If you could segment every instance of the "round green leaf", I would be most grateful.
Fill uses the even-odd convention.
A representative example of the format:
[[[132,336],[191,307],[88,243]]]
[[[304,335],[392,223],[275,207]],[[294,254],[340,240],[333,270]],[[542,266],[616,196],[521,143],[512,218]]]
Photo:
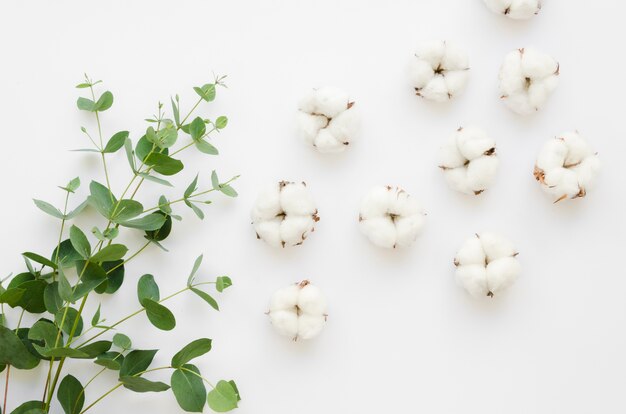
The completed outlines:
[[[172,227],[172,217],[160,211],[157,211],[151,214],[163,216],[165,217],[165,221],[162,226],[158,230],[150,231],[146,231],[146,239],[153,241],[162,241],[166,239],[169,235],[171,231]]]
[[[57,397],[65,413],[66,414],[76,414],[80,413],[83,407],[85,399],[84,390],[80,381],[73,376],[68,374],[64,377],[59,386],[57,393]]]
[[[144,307],[148,318],[153,325],[159,329],[167,331],[174,329],[176,325],[176,320],[172,312],[166,307],[158,303],[151,299],[146,298],[141,302]]]
[[[214,389],[209,392],[207,396],[207,401],[210,408],[216,412],[227,412],[237,408],[239,399],[240,399],[236,388],[233,383],[222,380],[220,380],[216,385]]]
[[[206,403],[207,395],[206,388],[200,375],[198,368],[190,364],[188,364],[179,369],[174,370],[171,377],[171,384],[172,390],[179,405],[185,412],[202,412]]]
[[[144,299],[150,299],[154,301],[159,301],[160,297],[159,288],[151,274],[145,274],[139,279],[138,284],[137,291],[139,303],[143,305]]]

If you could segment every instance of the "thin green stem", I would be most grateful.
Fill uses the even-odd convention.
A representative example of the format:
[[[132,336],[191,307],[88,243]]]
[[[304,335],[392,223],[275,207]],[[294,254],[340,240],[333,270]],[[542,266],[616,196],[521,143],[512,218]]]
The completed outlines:
[[[64,228],[66,220],[67,219],[63,218],[61,224],[57,246],[57,247],[55,255],[54,262],[58,264],[58,260],[60,251],[60,247],[64,230]],[[63,213],[64,217],[67,213],[67,209],[70,192],[68,191],[67,190],[66,194]],[[53,282],[55,277],[53,275]]]
[[[102,395],[92,403],[79,413],[81,414],[85,413],[87,411],[99,402],[105,398],[117,389],[124,385],[120,382],[115,386]]]
[[[119,264],[115,266],[106,272],[107,275],[111,273],[117,269],[118,268],[126,264],[143,252],[151,243],[149,240],[148,242],[143,245],[139,250]]]
[[[207,379],[200,374],[197,373],[192,370],[189,369],[181,366],[177,368],[180,369],[180,370],[188,372],[200,378],[208,384],[211,388],[215,388],[213,384]]]
[[[11,366],[7,365],[6,377],[5,382],[5,387],[3,403],[3,407],[2,412],[6,412],[7,401],[8,397],[9,383],[10,374]]]
[[[176,200],[167,202],[145,210],[145,212],[150,212],[159,209],[164,206],[168,206],[174,204],[193,198],[198,197],[215,191],[217,189],[214,188],[193,194],[188,197],[184,197]],[[219,185],[227,185],[236,180],[240,176],[236,176],[225,182]]]

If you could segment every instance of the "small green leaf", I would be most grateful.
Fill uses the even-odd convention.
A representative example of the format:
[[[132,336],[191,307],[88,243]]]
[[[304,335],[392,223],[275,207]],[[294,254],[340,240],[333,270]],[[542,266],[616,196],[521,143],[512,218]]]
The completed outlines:
[[[84,390],[80,381],[73,376],[69,374],[64,377],[59,386],[57,393],[57,397],[65,413],[66,414],[76,414],[80,413],[83,407],[85,399]]]
[[[199,255],[196,259],[193,266],[187,281],[187,286],[192,286],[194,280],[203,260],[203,255]]]
[[[158,302],[160,299],[160,295],[158,286],[151,274],[146,274],[141,276],[138,282],[137,290],[138,300],[143,306],[143,302],[146,298]]]
[[[36,262],[49,267],[53,269],[57,269],[58,266],[55,263],[48,259],[42,256],[35,253],[29,252],[23,252],[22,255]]]
[[[119,380],[124,386],[126,388],[132,391],[141,393],[146,392],[161,392],[169,390],[170,386],[162,382],[155,381],[151,381],[141,377],[135,376],[120,376]]]
[[[198,368],[191,364],[183,366],[184,369],[176,369],[172,374],[171,381],[172,390],[180,407],[187,412],[202,412],[206,403],[207,393],[206,388],[201,377]]]
[[[172,330],[176,326],[176,322],[175,318],[173,314],[169,309],[153,300],[148,298],[144,298],[141,302],[145,309],[148,318],[153,325],[159,329],[167,331]]]
[[[94,262],[78,261],[76,264],[76,268],[78,275],[82,274],[79,284],[74,288],[74,292],[72,297],[72,301],[75,301],[81,298],[107,280],[107,276],[106,272],[102,266]]]
[[[196,93],[204,100],[208,102],[213,101],[215,98],[216,93],[215,86],[214,84],[206,84],[201,87],[195,87],[193,88]]]
[[[102,263],[102,267],[106,273],[106,280],[95,288],[95,291],[100,294],[106,293],[107,294],[112,294],[116,292],[121,286],[123,284],[125,272],[125,268],[122,260],[115,260],[117,261],[106,262]]]
[[[200,297],[212,307],[216,310],[220,311],[219,310],[219,306],[215,299],[213,298],[207,293],[196,288],[190,288],[190,290]]]
[[[90,204],[102,215],[106,218],[110,218],[114,205],[117,204],[117,200],[109,190],[107,187],[93,180],[90,184],[90,194],[91,194],[88,198]]]
[[[120,131],[112,136],[107,143],[103,151],[105,153],[114,153],[123,147],[125,143],[129,136],[129,131]]]
[[[69,182],[66,187],[60,187],[63,189],[71,193],[74,193],[80,186],[80,178],[78,177],[76,177]]]
[[[233,383],[221,380],[216,384],[215,388],[208,393],[207,400],[209,407],[216,412],[227,412],[237,408],[240,398],[237,390]]]
[[[79,336],[82,331],[83,327],[83,322],[82,317],[77,310],[71,307],[68,307],[66,312],[65,308],[59,309],[55,316],[55,324],[60,327],[68,336],[76,323],[76,329],[74,334]],[[62,320],[63,324],[61,325]]]
[[[155,212],[150,214],[165,215],[165,221],[162,227],[157,230],[153,231],[146,231],[145,239],[155,242],[159,242],[165,240],[169,235],[171,231],[172,227],[172,221],[171,217],[160,211]]]
[[[197,189],[198,175],[196,175],[196,176],[194,179],[186,189],[184,193],[184,198],[189,198],[196,190]]]
[[[38,279],[24,282],[15,287],[25,290],[16,305],[17,306],[21,307],[28,312],[37,314],[45,312],[46,310],[44,299],[44,292],[47,284],[44,280]],[[13,287],[10,283],[9,287]]]
[[[42,318],[39,321],[35,322],[28,332],[28,338],[32,341],[37,341],[43,345],[33,344],[39,353],[44,353],[57,346],[63,346],[63,339],[59,332],[58,328],[51,322]],[[57,343],[57,336],[59,340]]]
[[[18,369],[31,369],[35,367],[39,364],[39,359],[29,352],[22,340],[16,335],[14,331],[0,325],[0,364],[12,365]]]
[[[71,301],[72,297],[72,288],[62,268],[59,268],[59,276],[58,293],[62,300],[67,301]]]
[[[135,160],[135,154],[132,147],[132,140],[128,138],[127,138],[124,143],[125,152],[127,157],[127,159],[132,171],[136,171]]]
[[[212,344],[212,340],[207,338],[202,338],[193,341],[184,347],[178,352],[174,355],[171,361],[171,365],[176,368],[180,367],[194,359],[207,353],[211,350]]]
[[[189,128],[189,132],[193,140],[196,141],[202,138],[206,132],[206,126],[204,120],[200,117],[196,117],[190,124]]]
[[[44,303],[47,311],[52,314],[56,314],[63,306],[63,299],[60,297],[58,284],[60,282],[54,281],[46,286],[44,290]]]
[[[74,87],[80,89],[86,88],[90,88],[88,87],[93,86],[89,83],[81,83],[77,85]]]
[[[41,400],[36,401],[29,401],[22,404],[13,410],[10,414],[45,414],[43,409],[44,405]]]
[[[179,160],[172,158],[167,155],[156,152],[151,153],[153,154],[148,155],[144,161],[146,164],[152,166],[155,171],[163,175],[169,176],[174,175],[181,171],[184,167],[183,163]]]
[[[174,186],[168,181],[158,177],[153,176],[148,173],[142,173],[144,172],[140,173],[139,172],[139,176],[149,181],[151,181],[165,186],[172,187]]]
[[[213,170],[211,176],[212,189],[220,191],[220,184],[218,176],[215,170]]]
[[[100,320],[101,308],[101,304],[99,304],[97,309],[92,318],[91,322],[91,326],[95,326],[99,324]]]
[[[115,227],[110,228],[105,230],[104,232],[100,231],[97,227],[93,227],[91,232],[98,240],[103,241],[112,240],[116,238],[119,234],[119,229]]]
[[[116,333],[113,338],[113,344],[118,347],[125,350],[132,348],[132,343],[130,338],[124,334],[120,333]]]
[[[166,217],[161,215],[149,214],[138,219],[122,222],[119,224],[125,227],[134,228],[146,231],[152,231],[160,229],[166,221]]]
[[[112,342],[104,340],[102,341],[97,341],[81,347],[77,349],[77,350],[86,354],[88,356],[85,358],[90,359],[95,358],[107,352],[112,347]]]
[[[124,358],[122,354],[117,352],[107,352],[98,356],[94,363],[112,370],[119,370],[121,367]]]
[[[73,210],[64,216],[66,220],[70,220],[74,218],[80,214],[86,207],[89,203],[88,200],[85,200]]]
[[[97,263],[102,262],[108,262],[115,261],[121,259],[125,256],[128,251],[127,247],[121,244],[112,244],[105,247],[101,250],[91,257],[90,261]]]
[[[89,99],[83,97],[79,97],[77,101],[77,105],[78,109],[91,112],[95,111],[95,102]]]
[[[217,118],[215,122],[215,125],[218,130],[226,127],[228,123],[228,118],[225,116],[221,116]]]
[[[199,219],[203,220],[205,216],[204,215],[203,211],[197,207],[194,203],[189,201],[190,200],[184,200],[184,202],[188,207],[192,209],[192,210],[196,215]]]
[[[125,357],[120,370],[120,377],[131,376],[138,374],[144,371],[148,368],[158,350],[134,350],[127,354]]]
[[[221,293],[222,292],[227,288],[231,286],[232,286],[232,280],[227,276],[221,276],[216,279],[216,290]]]
[[[114,208],[112,212],[111,220],[117,223],[127,221],[136,217],[143,213],[143,205],[139,202],[135,200],[125,199],[121,199]]]
[[[0,294],[0,303],[4,303],[12,307],[18,306],[17,305],[26,291],[25,289],[17,288],[12,288],[5,291]]]
[[[74,266],[76,261],[83,259],[73,247],[70,240],[66,238],[60,245],[55,248],[50,257],[53,262],[59,263],[60,267],[66,268]]]
[[[176,126],[179,126],[180,124],[180,116],[179,107],[177,103],[171,97],[171,102],[172,110]]]
[[[74,248],[84,259],[88,259],[91,254],[91,246],[87,238],[83,232],[77,226],[73,225],[70,229],[70,240]]]
[[[196,141],[196,148],[203,153],[210,155],[218,155],[219,153],[218,149],[216,148],[211,144],[205,140],[203,139],[199,139],[201,140]]]
[[[42,200],[35,199],[33,200],[36,206],[42,211],[54,217],[59,219],[63,219],[64,217],[63,213],[58,209],[50,204]]]
[[[101,111],[99,112],[105,111],[111,107],[113,103],[114,99],[113,94],[109,91],[105,91],[100,97],[96,103],[94,104],[93,111]]]
[[[232,186],[225,184],[221,184],[219,190],[225,195],[231,197],[236,197],[239,195],[238,194],[235,189],[231,187]]]

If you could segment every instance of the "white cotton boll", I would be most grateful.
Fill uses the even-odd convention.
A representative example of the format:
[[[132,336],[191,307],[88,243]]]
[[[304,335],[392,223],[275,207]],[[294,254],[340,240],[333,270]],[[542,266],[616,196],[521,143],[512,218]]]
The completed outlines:
[[[591,187],[600,169],[600,161],[587,142],[578,132],[568,132],[546,142],[541,149],[537,158],[533,174],[545,192],[557,197],[555,203],[568,198],[572,199],[585,197],[587,193],[587,189]]]
[[[305,281],[295,284],[279,290],[273,295],[268,313],[271,322],[274,327],[281,335],[288,336],[295,340],[302,339],[310,339],[318,335],[324,326],[327,318],[326,301],[320,290],[305,279]]]
[[[494,180],[497,172],[498,162],[495,143],[482,129],[475,127],[458,128],[453,137],[441,148],[439,158],[441,160],[439,165],[450,188],[465,194],[478,195],[488,188]]]
[[[252,219],[254,222],[266,219],[271,219],[281,212],[280,197],[280,192],[279,185],[273,184],[274,185],[267,186],[262,189],[258,196],[254,207],[252,211]]]
[[[350,101],[346,93],[335,88],[325,87],[312,90],[300,103],[298,117],[298,125],[302,136],[306,142],[310,144],[321,153],[334,153],[343,152],[350,143],[359,134],[360,117],[353,107],[355,103]]]
[[[516,113],[526,115],[533,113],[541,109],[558,84],[559,64],[550,56],[531,48],[522,48],[509,53],[505,58],[500,70],[499,76],[501,97],[507,106]]]
[[[297,337],[298,327],[298,316],[295,311],[281,310],[276,311],[270,311],[270,321],[276,330],[280,335],[287,336],[293,338]]]
[[[397,233],[395,225],[391,219],[387,217],[373,217],[375,218],[364,219],[360,221],[359,225],[362,231],[374,245],[384,248],[395,248],[397,240]]]
[[[465,87],[468,80],[469,60],[465,51],[451,43],[443,41],[432,41],[419,44],[409,67],[409,79],[417,95],[429,100],[440,102],[448,101],[460,93]]]
[[[477,265],[484,266],[486,259],[486,255],[480,240],[477,235],[476,237],[467,240],[458,252],[455,258],[455,263],[458,267],[458,265]]]
[[[292,310],[297,304],[299,299],[300,287],[296,284],[294,284],[278,290],[272,295],[270,303],[270,311],[287,310]]]
[[[510,242],[498,235],[490,233],[482,233],[467,240],[458,252],[454,261],[456,268],[456,279],[471,295],[476,297],[493,296],[511,286],[521,273],[521,267],[517,259],[517,253]]]
[[[268,220],[264,219],[259,220],[254,223],[254,228],[258,238],[263,240],[270,245],[274,247],[282,247],[283,241],[281,238],[281,224],[283,220],[281,217],[276,217]]]
[[[511,257],[517,254],[512,244],[506,239],[496,234],[488,232],[479,233],[478,237],[480,240],[488,262],[491,261],[506,257]]]
[[[539,13],[542,6],[542,0],[484,0],[484,2],[490,10],[494,12],[515,20],[523,20],[528,19]]]
[[[283,211],[288,215],[312,215],[316,210],[314,201],[309,191],[304,183],[287,183],[282,186],[280,193],[280,204]]]
[[[359,226],[364,235],[376,246],[387,248],[405,247],[413,243],[423,226],[425,214],[420,204],[403,190],[389,186],[378,186],[371,189],[362,201],[359,216]]]
[[[521,273],[521,266],[518,260],[514,257],[505,257],[489,262],[486,269],[487,275],[487,284],[489,291],[495,294],[511,286]]]
[[[299,216],[287,215],[282,221],[280,227],[280,238],[283,243],[294,246],[303,243],[310,233],[314,228],[315,222],[311,216]]]
[[[297,118],[298,124],[303,137],[309,144],[313,145],[320,130],[325,127],[329,123],[326,117],[318,115],[314,115],[300,111],[298,111]]]
[[[272,246],[277,247],[294,246],[302,244],[309,234],[314,231],[314,227],[319,218],[315,204],[305,184],[283,181],[274,186],[274,190],[262,192],[252,210],[252,220],[258,238],[263,240]]]
[[[489,290],[487,286],[487,281],[486,270],[483,263],[482,265],[466,265],[457,267],[455,274],[457,282],[466,289],[466,291],[475,297],[483,297],[488,295]]]
[[[325,298],[320,289],[316,286],[309,284],[302,288],[301,287],[298,299],[298,305],[302,312],[314,315],[324,315],[327,311],[327,307]]]

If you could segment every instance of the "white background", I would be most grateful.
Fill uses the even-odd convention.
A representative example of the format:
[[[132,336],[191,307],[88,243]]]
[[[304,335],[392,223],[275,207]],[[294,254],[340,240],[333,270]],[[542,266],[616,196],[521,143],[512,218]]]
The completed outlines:
[[[133,336],[136,348],[162,348],[153,366],[167,364],[173,352],[195,337],[214,337],[214,351],[196,362],[210,379],[237,379],[242,395],[240,414],[381,413],[625,413],[626,281],[624,270],[626,187],[623,95],[626,91],[623,17],[626,5],[619,0],[576,1],[550,0],[537,18],[521,24],[490,13],[479,0],[313,1],[143,1],[4,1],[0,6],[0,77],[2,224],[0,272],[22,271],[21,251],[47,253],[55,242],[59,224],[34,208],[33,196],[61,205],[63,194],[55,187],[80,174],[84,184],[73,204],[84,199],[89,179],[104,180],[98,156],[67,151],[89,145],[79,128],[82,124],[95,133],[93,117],[76,109],[75,102],[81,91],[73,88],[86,71],[115,93],[115,105],[102,116],[105,137],[127,128],[135,141],[146,127],[142,119],[155,113],[156,102],[179,92],[185,109],[196,99],[192,87],[212,80],[212,71],[228,75],[229,90],[219,90],[216,102],[202,106],[204,116],[229,115],[230,126],[214,140],[222,155],[185,154],[186,167],[175,191],[148,183],[138,197],[148,208],[162,191],[176,199],[198,171],[205,187],[214,168],[225,178],[239,173],[239,199],[216,198],[202,223],[183,205],[174,210],[185,217],[165,243],[171,254],[153,248],[127,267],[127,280],[119,296],[98,298],[109,323],[136,309],[135,282],[142,273],[154,273],[164,294],[182,288],[196,255],[206,254],[200,277],[210,280],[221,274],[231,275],[235,286],[219,296],[222,312],[214,312],[196,297],[182,296],[169,302],[179,319],[175,332],[159,332],[141,315],[120,329]],[[256,239],[248,217],[259,186],[282,179],[307,181],[323,218],[314,233],[301,248],[275,251]],[[364,132],[346,154],[322,157],[303,144],[293,131],[296,102],[310,87],[332,85],[348,90],[363,116]],[[577,128],[599,153],[605,168],[586,199],[554,205],[532,178],[533,159],[544,141],[560,133]],[[515,242],[524,274],[509,292],[491,300],[474,300],[455,284],[452,260],[460,244],[477,231],[497,231]],[[370,245],[357,229],[359,199],[374,184],[398,184],[422,201],[428,213],[427,227],[415,245],[404,251],[382,251]],[[495,186],[476,199],[456,194],[447,188],[435,161],[438,147],[458,126],[480,124],[496,139],[502,166]],[[496,77],[502,57],[512,49],[533,45],[551,54],[561,62],[561,83],[543,111],[525,119],[509,112],[499,100]],[[415,97],[406,77],[406,65],[418,40],[440,38],[455,41],[466,48],[471,58],[471,80],[464,94],[447,105],[430,104]],[[296,344],[274,333],[264,313],[273,290],[308,277],[327,293],[331,316],[320,338]],[[120,389],[90,412],[178,412],[172,394],[137,394]],[[13,372],[9,405],[39,396],[43,371]],[[119,193],[130,175],[123,153],[111,157],[114,190]],[[107,373],[86,390],[90,402],[115,383],[115,376]],[[95,366],[83,361],[73,369],[84,383],[95,371]],[[90,229],[89,215],[77,223]],[[138,247],[140,237],[127,240]]]

